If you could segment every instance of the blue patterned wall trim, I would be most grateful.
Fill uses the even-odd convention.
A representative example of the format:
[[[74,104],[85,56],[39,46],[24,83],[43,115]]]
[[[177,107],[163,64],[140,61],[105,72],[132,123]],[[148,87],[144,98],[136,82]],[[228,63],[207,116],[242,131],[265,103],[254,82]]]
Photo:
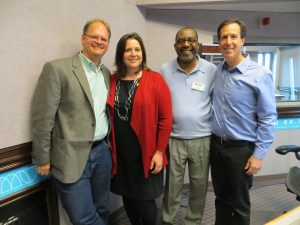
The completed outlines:
[[[282,118],[278,119],[276,124],[275,126],[275,130],[289,130],[300,129],[300,118]]]
[[[34,185],[46,179],[49,179],[50,176],[46,176],[48,177],[38,175],[35,170],[35,167],[32,163],[31,165],[27,165],[22,167],[0,173],[0,199],[19,191],[26,188]]]

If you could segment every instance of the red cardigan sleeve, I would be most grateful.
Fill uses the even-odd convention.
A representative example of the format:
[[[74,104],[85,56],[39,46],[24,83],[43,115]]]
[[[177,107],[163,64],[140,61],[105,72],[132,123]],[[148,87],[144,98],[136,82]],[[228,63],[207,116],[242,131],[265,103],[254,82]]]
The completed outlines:
[[[164,79],[161,78],[159,84],[160,84],[158,88],[158,122],[157,145],[156,150],[161,151],[165,151],[168,143],[172,127],[172,112],[171,95],[168,87]]]
[[[151,161],[154,154],[158,150],[163,152],[163,167],[167,166],[167,158],[165,153],[172,127],[172,116],[171,97],[169,89],[163,78],[159,73],[152,71],[143,71],[143,75],[142,77],[134,99],[131,120],[131,125],[139,141],[141,147],[145,177],[148,177]]]

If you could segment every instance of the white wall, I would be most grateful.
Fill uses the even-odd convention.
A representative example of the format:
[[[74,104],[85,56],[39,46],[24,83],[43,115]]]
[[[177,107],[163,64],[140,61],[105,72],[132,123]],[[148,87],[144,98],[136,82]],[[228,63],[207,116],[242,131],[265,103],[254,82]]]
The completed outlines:
[[[141,11],[135,5],[135,0],[90,0],[86,1],[78,0],[29,0],[25,1],[13,0],[0,0],[0,25],[1,29],[0,36],[0,47],[1,51],[0,58],[0,106],[1,104],[0,117],[1,122],[0,131],[0,149],[30,141],[29,132],[29,108],[33,90],[44,63],[55,58],[66,57],[70,56],[81,50],[80,38],[84,24],[89,20],[95,18],[104,18],[111,26],[112,36],[109,50],[104,58],[104,62],[111,68],[113,67],[115,48],[117,42],[122,35],[128,32],[137,31],[143,38],[145,35],[145,20]]]

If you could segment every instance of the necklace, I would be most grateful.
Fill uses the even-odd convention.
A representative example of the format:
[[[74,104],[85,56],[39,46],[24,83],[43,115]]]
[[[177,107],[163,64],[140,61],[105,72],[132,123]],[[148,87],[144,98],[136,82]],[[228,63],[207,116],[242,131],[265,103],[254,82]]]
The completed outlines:
[[[122,80],[118,79],[116,87],[115,102],[115,109],[119,118],[124,121],[128,121],[128,115],[131,104],[135,91],[138,86],[140,81],[140,77],[135,80],[134,81],[128,93],[128,97],[126,101],[125,102],[125,115],[121,115],[120,110],[119,94],[120,90],[120,85],[121,81]]]

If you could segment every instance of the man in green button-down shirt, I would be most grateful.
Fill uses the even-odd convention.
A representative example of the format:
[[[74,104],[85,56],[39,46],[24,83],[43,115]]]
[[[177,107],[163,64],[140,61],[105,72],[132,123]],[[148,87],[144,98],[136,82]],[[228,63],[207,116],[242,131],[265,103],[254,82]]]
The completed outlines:
[[[111,169],[112,163],[110,150],[106,140],[109,129],[108,119],[106,112],[106,101],[109,90],[109,80],[110,72],[101,62],[103,56],[107,51],[111,34],[109,25],[103,20],[97,19],[87,22],[84,28],[81,40],[83,48],[81,52],[70,58],[54,60],[45,64],[37,84],[32,103],[31,128],[33,145],[32,158],[36,166],[37,173],[44,175],[52,174],[56,184],[64,207],[69,216],[71,222],[75,225],[84,225],[88,224],[99,225],[107,224],[108,218],[108,205]]]

